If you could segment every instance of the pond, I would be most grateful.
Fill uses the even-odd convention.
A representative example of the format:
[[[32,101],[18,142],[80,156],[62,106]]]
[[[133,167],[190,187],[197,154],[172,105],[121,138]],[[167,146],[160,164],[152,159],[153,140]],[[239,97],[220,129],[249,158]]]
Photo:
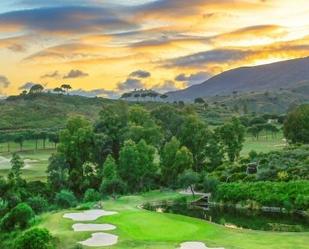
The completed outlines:
[[[202,219],[236,229],[247,229],[268,231],[289,232],[300,232],[309,231],[309,218],[304,217],[297,213],[292,214],[273,212],[267,212],[259,210],[238,209],[230,207],[210,206],[206,209],[195,205],[184,203],[171,203],[163,202],[165,203],[154,204],[148,203],[144,205],[144,208],[148,210],[167,213],[179,214]]]

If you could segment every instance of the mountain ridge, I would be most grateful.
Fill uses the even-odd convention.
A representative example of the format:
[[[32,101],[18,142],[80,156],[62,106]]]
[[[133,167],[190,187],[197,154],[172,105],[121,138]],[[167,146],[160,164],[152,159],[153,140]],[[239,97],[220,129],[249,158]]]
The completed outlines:
[[[291,88],[300,83],[303,82],[309,81],[309,57],[302,58],[294,59],[279,62],[250,67],[246,66],[229,70],[215,76],[200,84],[195,85],[182,90],[166,93],[169,97],[169,101],[177,101],[181,100],[186,101],[192,101],[196,98],[201,97],[208,97],[229,95],[236,91],[244,93],[254,91],[259,91],[278,90],[281,88]]]

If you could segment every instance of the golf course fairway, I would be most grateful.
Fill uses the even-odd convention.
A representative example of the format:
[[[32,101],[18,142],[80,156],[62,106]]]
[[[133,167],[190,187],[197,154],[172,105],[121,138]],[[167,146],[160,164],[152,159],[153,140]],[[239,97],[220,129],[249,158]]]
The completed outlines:
[[[133,248],[140,249],[173,249],[178,248],[182,242],[191,241],[198,241],[203,242],[210,248],[223,247],[226,249],[309,249],[309,233],[287,233],[255,231],[229,228],[198,219],[179,215],[147,211],[139,208],[139,205],[147,202],[173,199],[182,196],[175,192],[164,192],[154,191],[143,195],[122,197],[116,200],[108,200],[103,202],[103,210],[116,211],[119,213],[111,216],[101,217],[90,223],[99,224],[107,223],[116,226],[115,230],[108,232],[118,236],[118,242],[116,245],[104,247],[90,247],[93,248],[104,248],[127,249]],[[90,238],[93,232],[74,232],[72,226],[75,222],[72,220],[63,218],[63,214],[71,212],[80,212],[75,210],[62,210],[64,211],[43,214],[38,226],[47,228],[57,238],[58,248],[63,249],[73,248],[78,242],[86,240]]]

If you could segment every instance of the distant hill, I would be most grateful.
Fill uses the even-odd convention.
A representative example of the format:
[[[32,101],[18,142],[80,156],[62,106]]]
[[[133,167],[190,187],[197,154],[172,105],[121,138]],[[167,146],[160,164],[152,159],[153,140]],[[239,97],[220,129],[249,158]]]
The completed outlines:
[[[181,100],[186,101],[191,101],[199,97],[208,97],[232,95],[234,93],[244,93],[268,91],[275,92],[284,89],[297,87],[300,84],[309,83],[309,57],[306,58],[296,59],[259,66],[249,67],[242,67],[224,72],[212,78],[201,84],[192,86],[183,90],[167,93],[169,101],[177,101]]]
[[[235,93],[230,95],[209,97],[207,98],[207,102],[217,105],[226,106],[231,110],[238,113],[242,114],[255,112],[256,113],[268,113],[281,114],[285,113],[290,110],[294,107],[304,103],[309,103],[309,81],[307,82],[299,83],[294,87],[286,89],[273,90],[269,91],[257,91],[241,93]]]
[[[90,98],[78,96],[73,96],[45,93],[28,96],[12,96],[5,100],[0,100],[0,130],[22,129],[35,128],[55,128],[55,129],[64,127],[66,121],[70,116],[77,115],[85,116],[90,120],[94,120],[97,118],[100,111],[105,104],[113,101],[101,98]]]

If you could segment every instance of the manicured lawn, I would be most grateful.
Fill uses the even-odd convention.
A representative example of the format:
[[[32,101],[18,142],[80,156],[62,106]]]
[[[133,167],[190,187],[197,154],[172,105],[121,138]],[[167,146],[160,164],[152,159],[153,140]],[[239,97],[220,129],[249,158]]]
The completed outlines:
[[[119,235],[119,243],[114,246],[101,248],[108,248],[123,249],[127,248],[148,249],[170,249],[177,248],[181,242],[188,241],[202,241],[211,247],[224,247],[227,249],[309,249],[308,242],[309,233],[282,233],[264,232],[245,230],[239,230],[228,228],[197,219],[173,214],[157,213],[143,210],[138,208],[139,204],[149,201],[154,201],[179,197],[179,193],[169,192],[153,192],[140,196],[133,196],[123,197],[116,201],[110,200],[104,202],[105,209],[119,211],[117,215],[99,218],[95,223],[110,223],[116,225],[117,229],[109,232]],[[71,211],[62,211],[62,212],[46,214],[42,216],[40,226],[48,228],[59,240],[59,248],[64,249],[71,248],[78,241],[84,240],[90,237],[91,232],[73,232],[71,227],[74,222],[68,219],[61,218],[63,214]]]
[[[48,149],[46,150],[38,150],[36,151],[32,150],[20,152],[18,154],[23,158],[25,163],[25,167],[22,171],[23,177],[27,180],[32,181],[37,180],[41,180],[45,181],[46,179],[46,171],[48,164],[48,160],[50,156],[56,150],[52,149]],[[9,161],[12,157],[11,153],[0,153],[0,176],[6,176],[8,173],[11,166]]]
[[[249,136],[246,139],[243,146],[243,150],[241,151],[241,155],[244,156],[248,155],[250,151],[254,150],[255,151],[259,153],[261,152],[265,153],[276,150],[280,150],[286,146],[286,142],[284,140],[282,133],[281,133],[274,137],[268,136],[267,138],[264,134],[264,136],[260,136],[260,137],[257,141],[256,139]]]

